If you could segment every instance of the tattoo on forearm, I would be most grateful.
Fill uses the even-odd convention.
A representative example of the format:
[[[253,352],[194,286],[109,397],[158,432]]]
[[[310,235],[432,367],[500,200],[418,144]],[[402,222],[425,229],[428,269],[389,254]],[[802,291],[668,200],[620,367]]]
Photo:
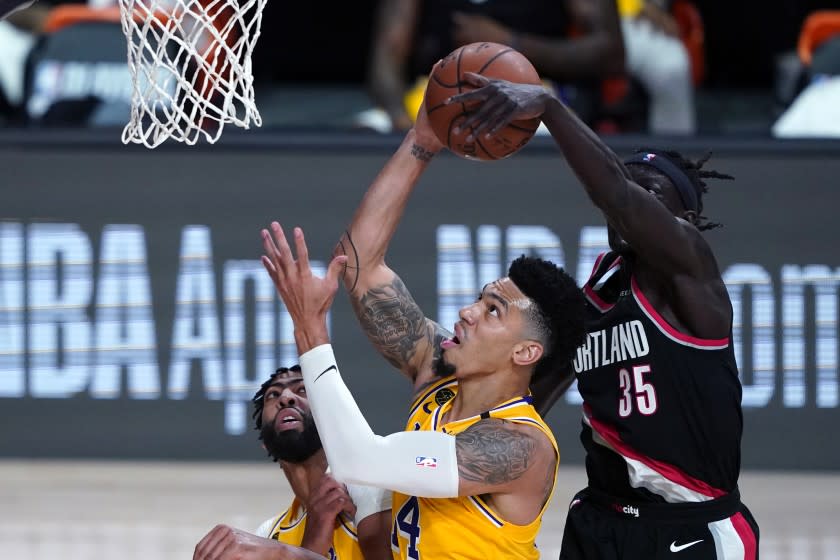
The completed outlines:
[[[517,479],[529,468],[536,445],[533,438],[526,434],[506,428],[506,421],[491,418],[479,421],[456,436],[456,447],[460,477],[467,480],[495,484],[503,484]]]
[[[417,144],[413,144],[411,150],[412,155],[417,159],[424,162],[429,162],[434,157],[435,153],[426,149],[421,146]]]
[[[348,291],[352,294],[356,287],[360,276],[359,259],[358,252],[353,241],[349,230],[345,230],[344,236],[339,240],[339,244],[335,252],[336,255],[347,255],[348,259],[345,264],[343,274],[346,276],[351,270],[354,276],[352,284]]]
[[[391,364],[398,368],[402,368],[409,363],[415,354],[419,342],[429,336],[426,318],[399,277],[395,276],[391,284],[374,287],[358,298],[352,298],[352,302],[363,329],[374,344]]]

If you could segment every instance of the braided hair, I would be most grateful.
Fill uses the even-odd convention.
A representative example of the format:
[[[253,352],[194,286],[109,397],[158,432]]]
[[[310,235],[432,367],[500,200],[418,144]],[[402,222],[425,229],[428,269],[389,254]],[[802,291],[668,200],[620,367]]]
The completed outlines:
[[[709,221],[707,217],[702,215],[703,205],[703,195],[708,191],[708,187],[704,179],[734,180],[733,176],[713,170],[702,169],[704,165],[710,158],[713,153],[707,152],[701,159],[693,160],[686,157],[674,150],[668,150],[644,148],[635,151],[634,154],[651,152],[666,158],[679,168],[689,180],[696,191],[698,200],[697,221],[696,226],[701,232],[723,226],[722,224]],[[650,169],[645,166],[636,166],[637,169]],[[656,169],[649,172],[657,173]],[[632,162],[627,165],[634,165]]]

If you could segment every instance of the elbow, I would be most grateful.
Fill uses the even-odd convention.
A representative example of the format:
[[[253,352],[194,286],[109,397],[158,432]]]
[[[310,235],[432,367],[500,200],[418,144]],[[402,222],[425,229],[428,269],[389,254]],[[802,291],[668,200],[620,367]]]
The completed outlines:
[[[372,481],[367,480],[365,465],[356,458],[362,455],[354,453],[335,460],[329,460],[329,467],[335,479],[340,482],[368,486],[372,485]]]

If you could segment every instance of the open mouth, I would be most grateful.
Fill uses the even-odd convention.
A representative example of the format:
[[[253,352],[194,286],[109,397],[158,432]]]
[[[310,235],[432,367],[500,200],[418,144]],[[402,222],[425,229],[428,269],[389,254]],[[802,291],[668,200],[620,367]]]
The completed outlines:
[[[441,342],[441,348],[445,350],[448,349],[453,348],[461,344],[461,340],[458,335],[459,330],[461,330],[460,325],[456,323],[454,328],[455,334],[450,338],[446,339]]]
[[[292,429],[295,429],[302,424],[302,417],[297,411],[290,409],[286,409],[279,412],[275,418],[275,429],[278,431],[284,431]]]

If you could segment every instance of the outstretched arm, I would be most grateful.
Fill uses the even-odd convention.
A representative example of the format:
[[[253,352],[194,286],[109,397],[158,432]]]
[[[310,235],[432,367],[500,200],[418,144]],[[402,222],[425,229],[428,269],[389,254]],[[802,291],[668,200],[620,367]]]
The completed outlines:
[[[328,460],[336,477],[350,483],[376,486],[420,497],[449,497],[503,493],[529,495],[535,498],[527,503],[541,506],[550,488],[545,483],[552,480],[557,458],[550,441],[535,428],[494,418],[482,419],[455,436],[433,431],[398,432],[384,437],[374,434],[343,381],[330,344],[323,344],[301,354],[300,361],[309,400]]]
[[[430,129],[422,107],[416,128],[408,132],[399,148],[382,169],[367,191],[349,226],[342,236],[335,252],[348,258],[343,278],[356,314],[364,331],[375,347],[388,361],[407,376],[417,389],[433,379],[432,368],[441,339],[452,336],[436,323],[426,318],[401,279],[385,262],[385,255],[414,188],[433,157],[443,148]]]
[[[719,279],[719,274],[716,263],[706,242],[696,229],[683,219],[675,217],[667,207],[646,190],[634,182],[624,164],[612,150],[562,102],[539,86],[516,84],[500,80],[492,80],[470,73],[466,79],[479,89],[453,97],[448,102],[480,101],[482,106],[461,127],[473,129],[474,136],[498,131],[513,119],[540,117],[593,202],[605,215],[609,223],[615,228],[646,264],[666,277],[682,276],[697,280]]]
[[[533,427],[506,423],[495,419],[484,419],[457,436],[431,431],[401,432],[385,437],[375,436],[350,394],[339,373],[326,328],[326,316],[337,290],[338,278],[346,257],[340,255],[331,262],[323,279],[312,274],[302,230],[295,228],[296,261],[278,223],[273,225],[274,240],[265,229],[263,235],[266,253],[263,262],[292,318],[302,371],[314,417],[330,464],[336,478],[346,482],[383,487],[417,496],[432,497],[449,497],[501,492],[525,494],[543,499],[528,501],[542,505],[550,488],[545,485],[546,475],[556,468],[556,455],[548,439]]]

